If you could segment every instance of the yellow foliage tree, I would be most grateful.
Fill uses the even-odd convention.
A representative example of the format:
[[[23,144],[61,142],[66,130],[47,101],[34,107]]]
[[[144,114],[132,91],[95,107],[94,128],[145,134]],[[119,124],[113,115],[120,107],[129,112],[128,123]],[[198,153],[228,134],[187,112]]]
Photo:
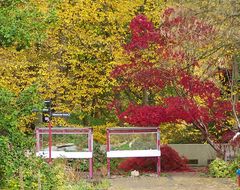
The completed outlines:
[[[47,30],[46,34],[47,38],[44,42],[33,44],[30,48],[17,51],[12,47],[0,49],[1,60],[0,72],[3,76],[0,85],[8,88],[15,92],[19,92],[27,86],[36,83],[43,99],[52,99],[54,103],[54,108],[59,111],[72,112],[79,113],[79,119],[83,119],[85,124],[91,124],[88,118],[100,118],[108,114],[107,107],[113,96],[112,89],[117,83],[110,77],[113,67],[117,64],[124,63],[127,59],[123,54],[123,50],[122,45],[129,39],[130,35],[128,25],[134,15],[143,12],[156,23],[158,23],[160,13],[166,5],[165,1],[161,0],[148,1],[144,0],[138,0],[134,1],[126,0],[121,1],[113,0],[108,0],[94,1],[88,0],[72,1],[62,0],[55,3],[48,3],[44,1],[40,3],[37,1],[31,0],[43,13],[53,13],[49,19],[51,24]]]

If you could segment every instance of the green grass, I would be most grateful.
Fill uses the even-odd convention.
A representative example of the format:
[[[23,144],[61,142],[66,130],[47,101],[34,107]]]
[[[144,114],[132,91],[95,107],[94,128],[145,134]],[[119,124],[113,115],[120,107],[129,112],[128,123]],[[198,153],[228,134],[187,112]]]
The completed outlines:
[[[91,181],[89,182],[85,180],[82,180],[77,183],[72,184],[68,184],[65,188],[67,190],[107,190],[110,186],[110,182],[108,180],[104,180],[96,182],[95,181],[91,182]]]

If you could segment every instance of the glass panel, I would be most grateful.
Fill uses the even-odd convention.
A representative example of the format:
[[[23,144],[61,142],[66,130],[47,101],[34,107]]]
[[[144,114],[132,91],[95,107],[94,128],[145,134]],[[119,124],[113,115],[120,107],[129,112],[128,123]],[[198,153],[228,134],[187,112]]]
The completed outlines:
[[[142,133],[138,134],[127,133],[123,134],[110,134],[110,150],[156,150],[157,148],[157,133]]]
[[[88,150],[88,135],[86,134],[52,134],[52,151],[56,151],[75,152],[87,152]],[[40,137],[40,151],[48,151],[49,135],[47,134],[41,134]]]

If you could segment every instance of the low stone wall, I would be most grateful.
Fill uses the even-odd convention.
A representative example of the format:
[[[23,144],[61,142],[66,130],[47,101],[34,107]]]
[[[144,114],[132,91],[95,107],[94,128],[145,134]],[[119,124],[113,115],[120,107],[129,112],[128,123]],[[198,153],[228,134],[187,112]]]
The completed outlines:
[[[207,166],[210,162],[216,158],[216,153],[214,149],[208,144],[169,144],[169,146],[176,150],[180,155],[185,157],[189,160],[189,164],[193,166]]]

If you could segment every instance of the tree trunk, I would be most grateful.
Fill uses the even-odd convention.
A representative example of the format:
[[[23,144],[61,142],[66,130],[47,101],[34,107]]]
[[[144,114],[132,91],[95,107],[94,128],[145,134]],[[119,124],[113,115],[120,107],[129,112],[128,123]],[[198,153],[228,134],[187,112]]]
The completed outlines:
[[[235,117],[236,125],[239,131],[240,131],[240,124],[237,113],[236,108],[237,104],[239,100],[239,93],[237,92],[238,90],[239,73],[239,68],[238,57],[236,54],[233,58],[232,69],[232,81],[231,86],[232,84],[231,90],[232,106],[234,117]]]
[[[216,152],[218,157],[224,158],[225,157],[225,153],[223,149],[221,148],[221,144],[216,144],[210,137],[209,131],[208,133],[206,126],[205,128],[204,124],[198,123],[200,124],[194,123],[194,126],[201,131],[202,134],[208,143]]]
[[[216,152],[218,157],[222,158],[223,160],[225,157],[225,151],[221,148],[221,144],[217,144],[212,141],[209,137],[206,137],[206,139],[209,144]]]
[[[148,105],[148,93],[147,89],[144,88],[143,91],[143,105]]]

